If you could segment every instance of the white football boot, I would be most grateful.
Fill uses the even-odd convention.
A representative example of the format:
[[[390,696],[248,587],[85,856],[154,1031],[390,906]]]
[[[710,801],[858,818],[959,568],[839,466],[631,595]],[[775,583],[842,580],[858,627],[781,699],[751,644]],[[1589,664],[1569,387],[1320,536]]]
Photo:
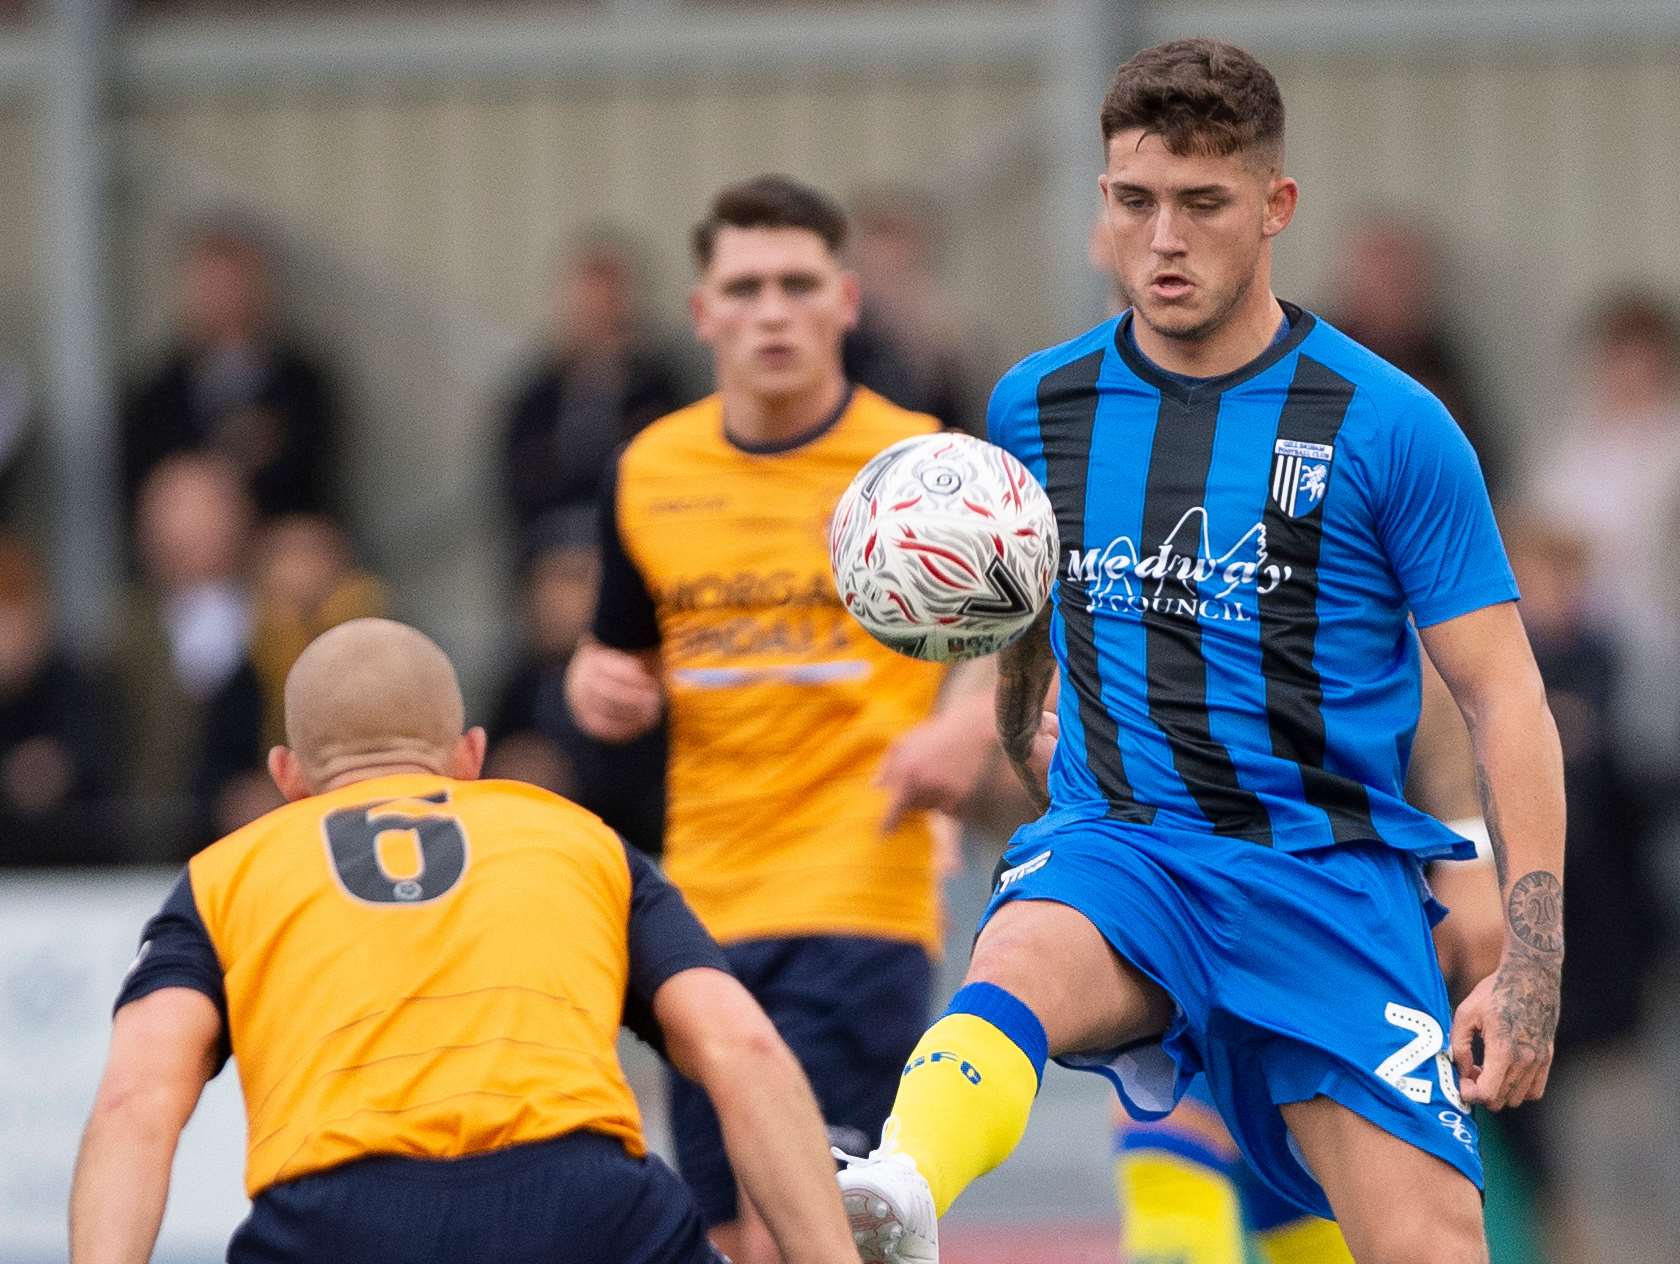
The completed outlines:
[[[863,1160],[834,1150],[835,1157],[848,1165],[838,1173],[842,1199],[861,1260],[868,1264],[936,1264],[939,1258],[937,1221],[930,1187],[908,1154],[876,1150]]]

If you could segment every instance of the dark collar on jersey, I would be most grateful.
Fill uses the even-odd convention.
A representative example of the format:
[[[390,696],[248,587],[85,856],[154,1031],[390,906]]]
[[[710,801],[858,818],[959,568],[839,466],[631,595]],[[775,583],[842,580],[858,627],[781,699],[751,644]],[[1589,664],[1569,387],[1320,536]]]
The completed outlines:
[[[836,426],[852,402],[855,387],[848,381],[839,402],[832,413],[815,426],[788,439],[762,442],[752,442],[730,435],[725,417],[722,427],[724,438],[730,445],[743,452],[752,455],[775,455],[793,451],[819,439]]]
[[[1288,332],[1250,362],[1226,374],[1202,379],[1188,379],[1158,367],[1138,349],[1130,329],[1134,314],[1129,308],[1117,322],[1114,340],[1116,351],[1129,368],[1139,377],[1172,397],[1183,400],[1205,393],[1217,394],[1248,380],[1269,368],[1297,348],[1316,323],[1312,314],[1292,303],[1279,300],[1289,326]]]

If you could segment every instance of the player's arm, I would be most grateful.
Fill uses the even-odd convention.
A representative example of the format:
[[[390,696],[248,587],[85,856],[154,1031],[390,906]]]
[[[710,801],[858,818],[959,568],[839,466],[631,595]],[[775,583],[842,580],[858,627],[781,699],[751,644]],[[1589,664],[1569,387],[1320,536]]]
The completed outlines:
[[[730,973],[722,952],[675,889],[644,856],[625,846],[632,882],[629,933],[630,977],[624,1023],[661,1048],[674,1067],[706,1090],[718,1115],[731,1165],[774,1237],[786,1263],[857,1260],[840,1202],[821,1114],[800,1066],[756,1001]]]
[[[1043,811],[1050,806],[1047,785],[1048,764],[1058,736],[1056,716],[1044,710],[1045,699],[1056,669],[1049,638],[1052,605],[1048,602],[1029,631],[998,655],[998,681],[995,696],[995,722],[1001,749],[1038,810]]]
[[[1465,1100],[1497,1109],[1538,1098],[1546,1086],[1557,1019],[1563,950],[1562,889],[1565,818],[1561,748],[1540,675],[1514,602],[1494,604],[1422,629],[1423,644],[1463,714],[1472,739],[1483,813],[1494,858],[1503,909],[1504,946],[1497,970],[1479,984],[1459,1008],[1453,1027],[1454,1053],[1465,1081]],[[1471,1041],[1479,1033],[1485,1046],[1482,1066],[1472,1065]]]
[[[197,989],[168,986],[122,1007],[116,1015],[108,1060],[78,1154],[70,1199],[70,1264],[143,1264],[150,1259],[165,1208],[176,1145],[206,1083],[218,1070],[222,1020],[215,1003]]]
[[[190,876],[184,873],[142,933],[140,952],[120,988],[107,1063],[81,1145],[70,1197],[71,1264],[140,1264],[150,1258],[166,1201],[175,1146],[206,1082],[228,1057],[225,995],[220,964],[194,899]]]
[[[841,1205],[821,1114],[801,1067],[758,1004],[737,979],[716,969],[694,968],[670,978],[654,997],[654,1010],[674,1066],[705,1089],[718,1115],[730,1163],[788,1263],[856,1260],[856,1253]]]
[[[990,658],[957,663],[947,675],[934,714],[899,737],[886,752],[875,780],[892,793],[882,829],[890,831],[911,811],[940,811],[954,816],[961,812],[977,791],[999,749],[991,718],[997,674],[994,662]]]
[[[658,651],[660,637],[655,604],[642,574],[624,546],[618,512],[619,461],[615,463],[604,484],[599,509],[601,575],[591,633],[581,641],[566,669],[565,690],[568,705],[581,730],[602,742],[623,743],[644,735],[658,724],[664,700]]]
[[[1451,913],[1434,928],[1434,939],[1451,998],[1455,1004],[1496,969],[1504,948],[1504,918],[1489,844],[1476,790],[1475,759],[1468,730],[1447,686],[1425,656],[1422,665],[1422,700],[1406,788],[1409,801],[1447,824],[1452,831],[1476,843],[1478,852],[1474,861],[1440,860],[1429,866],[1428,880],[1436,895]]]

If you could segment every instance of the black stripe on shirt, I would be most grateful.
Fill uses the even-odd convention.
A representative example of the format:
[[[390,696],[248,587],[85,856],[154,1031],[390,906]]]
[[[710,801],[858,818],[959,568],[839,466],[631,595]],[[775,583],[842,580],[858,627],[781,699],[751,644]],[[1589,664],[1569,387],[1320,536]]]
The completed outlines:
[[[632,889],[627,927],[629,970],[622,1024],[661,1053],[665,1053],[664,1034],[654,1014],[653,1000],[666,981],[689,968],[707,967],[731,973],[727,958],[679,893],[648,858],[627,842],[623,844],[631,877]]]
[[[1322,682],[1313,660],[1318,629],[1318,565],[1327,492],[1310,511],[1292,517],[1280,508],[1276,495],[1268,495],[1264,522],[1269,556],[1292,567],[1292,577],[1258,598],[1262,670],[1265,680],[1267,716],[1273,753],[1300,765],[1305,801],[1327,812],[1335,841],[1376,838],[1365,786],[1325,770],[1326,739]],[[1324,365],[1303,355],[1299,360],[1279,422],[1276,439],[1333,446],[1349,408],[1355,385]],[[1332,455],[1329,477],[1333,488],[1336,464]]]
[[[1055,511],[1062,558],[1083,555],[1087,483],[1098,398],[1096,386],[1105,352],[1099,350],[1054,370],[1039,381],[1037,394],[1038,422],[1046,474],[1046,489]],[[1082,584],[1066,573],[1060,577],[1060,608],[1067,648],[1067,683],[1077,694],[1078,712],[1085,739],[1086,764],[1110,806],[1111,817],[1146,824],[1154,818],[1153,808],[1136,802],[1123,766],[1116,721],[1101,698],[1101,675],[1089,598]]]
[[[113,1011],[163,988],[182,987],[200,992],[214,1003],[221,1019],[221,1032],[215,1061],[218,1070],[231,1055],[226,991],[220,961],[196,903],[189,871],[184,870],[157,914],[149,920],[142,932],[138,955],[121,982]]]
[[[591,628],[595,639],[607,646],[629,652],[658,648],[661,638],[656,603],[623,540],[619,511],[620,486],[625,448],[619,448],[604,478],[597,507],[600,551],[600,576]]]
[[[1241,785],[1229,750],[1212,738],[1202,629],[1197,615],[1174,609],[1172,601],[1149,601],[1144,609],[1148,707],[1151,721],[1163,732],[1183,784],[1216,833],[1270,844],[1270,819],[1257,794]],[[1147,552],[1171,542],[1176,557],[1197,559],[1202,536],[1199,523],[1185,516],[1204,505],[1221,397],[1217,392],[1197,392],[1185,398],[1163,395],[1151,453],[1144,502],[1141,540]],[[1182,593],[1179,580],[1170,576],[1144,582],[1145,598]]]

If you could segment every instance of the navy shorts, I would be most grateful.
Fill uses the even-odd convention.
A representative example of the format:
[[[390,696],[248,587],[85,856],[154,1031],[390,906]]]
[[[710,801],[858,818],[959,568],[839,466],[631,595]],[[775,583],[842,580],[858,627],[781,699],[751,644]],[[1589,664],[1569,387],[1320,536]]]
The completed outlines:
[[[1452,1014],[1430,931],[1442,910],[1429,894],[1416,858],[1378,843],[1352,843],[1293,853],[1205,833],[1130,824],[1064,810],[1017,831],[986,917],[1011,899],[1049,900],[1084,913],[1123,958],[1161,985],[1178,1009],[1161,1042],[1057,1060],[1106,1075],[1135,1119],[1161,1118],[1175,1106],[1198,1074],[1258,1180],[1299,1211],[1331,1217],[1328,1200],[1291,1138],[1278,1106],[1324,1095],[1456,1168],[1480,1189],[1482,1178],[1475,1123],[1461,1101],[1449,1051]]]
[[[832,1144],[861,1155],[878,1143],[880,1125],[890,1113],[902,1067],[926,1028],[933,966],[924,948],[915,944],[852,936],[808,936],[744,941],[724,947],[731,969],[763,1007],[803,1067],[820,1106]],[[669,1078],[670,1119],[678,1169],[696,1196],[708,1227],[738,1219],[736,1180],[725,1153],[719,1122],[703,1089],[673,1072]]]
[[[577,1133],[453,1161],[377,1156],[276,1185],[261,1193],[229,1245],[228,1264],[453,1264],[479,1260],[513,1264],[716,1264],[723,1260],[708,1243],[693,1198],[671,1170],[654,1157],[632,1158],[617,1139],[594,1133]]]

